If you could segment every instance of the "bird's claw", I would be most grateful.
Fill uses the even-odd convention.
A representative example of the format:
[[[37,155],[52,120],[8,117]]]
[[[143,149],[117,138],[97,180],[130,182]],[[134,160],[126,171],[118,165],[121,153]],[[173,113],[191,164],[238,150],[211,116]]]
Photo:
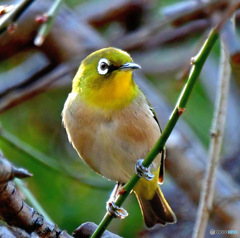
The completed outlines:
[[[111,202],[107,202],[107,209],[108,213],[114,217],[114,218],[123,219],[128,216],[128,212],[124,209],[122,207],[118,207],[113,201]]]
[[[140,177],[142,177],[149,181],[151,181],[154,177],[154,176],[150,171],[150,167],[144,167],[142,163],[143,163],[144,160],[143,159],[139,159],[136,164],[135,166],[135,170],[136,174]]]

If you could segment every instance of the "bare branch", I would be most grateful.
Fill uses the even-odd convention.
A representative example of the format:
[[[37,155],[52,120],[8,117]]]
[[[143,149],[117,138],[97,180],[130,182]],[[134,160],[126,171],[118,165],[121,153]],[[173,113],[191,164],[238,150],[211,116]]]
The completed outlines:
[[[10,11],[6,14],[0,19],[0,35],[5,31],[6,31],[8,27],[12,24],[17,21],[17,20],[21,15],[30,5],[34,0],[24,0],[17,5]]]
[[[37,212],[23,201],[19,193],[16,189],[14,184],[11,180],[15,177],[22,178],[32,176],[24,169],[20,169],[13,166],[7,159],[0,157],[0,217],[9,225],[14,227],[8,227],[0,226],[0,237],[16,237],[29,238],[33,237],[54,238],[74,238],[65,231],[60,230],[57,226],[51,222],[47,221],[46,218]],[[75,238],[90,237],[97,225],[93,223],[84,223],[75,230],[73,235]],[[116,238],[120,238],[120,237],[108,231],[106,231],[102,237]]]
[[[50,31],[57,14],[58,14],[58,12],[62,2],[62,0],[55,0],[55,1],[47,13],[44,14],[46,21],[43,22],[37,34],[37,35],[34,40],[34,44],[37,46],[41,46],[43,43],[46,37],[49,33]]]
[[[234,23],[235,18],[232,18],[230,22],[229,20],[226,24],[227,26],[222,29],[221,34],[222,39],[225,45],[228,52],[229,52],[230,60],[231,60],[230,63],[233,64],[239,64],[240,62],[240,44],[239,39],[236,33],[235,28],[235,21]],[[234,22],[231,22],[232,21]]]
[[[231,75],[231,70],[229,62],[229,56],[225,45],[221,38],[221,49],[220,76],[218,92],[215,107],[214,118],[212,124],[210,149],[209,150],[209,163],[207,169],[206,176],[204,180],[200,203],[197,218],[196,224],[195,225],[193,237],[198,238],[205,237],[206,228],[208,221],[209,215],[212,210],[216,179],[216,175],[217,167],[219,162],[225,126],[227,107],[227,102],[228,96],[229,86]]]
[[[218,31],[219,32],[223,27],[227,21],[227,19],[229,19],[233,14],[240,6],[240,1],[238,0],[234,0],[230,2],[230,4],[228,8],[221,17],[221,19],[218,23],[215,28],[217,32]]]

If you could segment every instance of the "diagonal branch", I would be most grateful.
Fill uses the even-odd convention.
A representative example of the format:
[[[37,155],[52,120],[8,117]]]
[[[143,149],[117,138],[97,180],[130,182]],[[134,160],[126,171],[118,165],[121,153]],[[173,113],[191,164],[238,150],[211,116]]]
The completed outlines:
[[[194,85],[201,72],[202,68],[218,37],[218,32],[227,20],[239,6],[239,0],[231,4],[216,27],[212,29],[208,37],[199,52],[192,60],[192,68],[189,75],[187,82],[182,91],[176,105],[174,110],[168,122],[159,139],[153,148],[144,160],[142,165],[148,168],[159,152],[163,150],[166,142],[181,115],[185,110],[186,105],[192,91]],[[124,188],[125,193],[121,194],[116,201],[115,204],[120,207],[126,199],[134,187],[141,178],[135,173],[128,183],[124,185],[123,190]],[[107,213],[106,213],[103,219],[96,230],[91,237],[92,238],[100,237],[103,233],[112,220],[113,216]]]
[[[46,21],[42,23],[42,24],[37,34],[37,35],[34,40],[34,44],[37,46],[41,46],[43,43],[46,37],[49,33],[51,29],[57,14],[60,8],[61,4],[63,0],[55,0],[55,1],[47,13],[45,13],[43,17],[45,17]]]
[[[194,59],[192,63],[193,63],[192,70],[190,74],[187,82],[181,94],[174,110],[167,125],[159,139],[153,148],[147,156],[143,162],[144,167],[149,167],[152,162],[159,152],[163,150],[164,147],[167,140],[176,124],[179,118],[185,109],[186,104],[188,100],[194,85],[209,54],[211,50],[217,39],[217,32],[214,28],[211,32],[205,43],[199,53]],[[136,173],[124,187],[125,193],[119,196],[116,202],[116,206],[121,206],[126,199],[129,194],[140,178]],[[99,226],[92,236],[91,238],[100,237],[111,221],[113,217],[107,213],[104,217]]]
[[[18,20],[18,19],[22,14],[31,4],[34,0],[24,0],[21,2],[16,6],[9,12],[3,16],[0,20],[0,35],[7,30],[8,27],[16,21]]]
[[[219,163],[222,144],[225,126],[226,117],[227,113],[227,104],[228,98],[229,86],[231,75],[231,68],[229,62],[229,57],[226,46],[221,36],[221,49],[220,76],[219,85],[215,107],[214,117],[212,122],[211,139],[210,147],[209,152],[209,163],[207,169],[206,175],[203,184],[203,188],[201,196],[199,208],[193,236],[194,238],[198,238],[205,237],[205,234],[210,212],[212,211],[214,193],[215,191],[215,187],[216,175],[217,167]],[[226,24],[222,31],[226,30],[224,28],[230,26]]]
[[[8,160],[4,158],[0,150],[0,219],[4,219],[3,220],[12,227],[6,226],[0,226],[0,237],[23,237],[28,238],[33,237],[56,238],[72,238],[89,237],[93,232],[96,228],[96,224],[88,222],[83,224],[76,229],[73,234],[73,237],[66,232],[59,229],[57,225],[56,225],[48,219],[45,212],[43,213],[39,211],[39,208],[35,210],[26,203],[24,202],[12,181],[15,178],[24,178],[33,176],[26,170],[21,168],[17,168],[11,164]],[[108,231],[104,231],[104,237],[115,238],[120,238],[120,237]],[[26,191],[23,192],[26,194]],[[40,212],[41,214],[37,213]]]

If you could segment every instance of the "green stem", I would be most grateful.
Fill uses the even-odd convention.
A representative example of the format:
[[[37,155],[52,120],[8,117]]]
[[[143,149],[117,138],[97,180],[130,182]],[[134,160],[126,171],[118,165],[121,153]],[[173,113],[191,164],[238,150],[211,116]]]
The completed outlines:
[[[30,203],[34,208],[34,209],[42,215],[43,215],[44,218],[49,222],[54,224],[54,223],[42,207],[34,196],[31,192],[24,184],[20,179],[16,179],[14,180],[16,184],[19,188],[24,194]]]
[[[42,24],[38,32],[36,38],[35,36],[34,44],[37,46],[41,46],[44,41],[46,37],[49,33],[51,29],[57,14],[60,8],[61,4],[63,0],[55,0],[55,1],[49,10],[46,14],[46,15],[48,19],[45,23]]]
[[[30,5],[35,0],[24,0],[17,5],[8,13],[1,17],[0,22],[0,35],[4,32],[5,32],[9,25],[14,22],[18,20],[18,19],[21,15]]]
[[[142,163],[146,167],[150,166],[150,165],[158,154],[159,152],[163,150],[166,142],[178,120],[184,110],[194,85],[208,56],[218,37],[217,31],[214,28],[210,33],[207,39],[199,52],[192,61],[193,65],[187,81],[181,93],[174,110],[166,126],[159,139],[153,148]],[[118,197],[118,198],[115,202],[117,206],[121,206],[134,187],[137,183],[140,178],[135,174],[130,180],[123,188],[126,192]],[[106,214],[103,219],[91,237],[92,238],[100,237],[106,229],[109,224],[114,217],[107,213]]]

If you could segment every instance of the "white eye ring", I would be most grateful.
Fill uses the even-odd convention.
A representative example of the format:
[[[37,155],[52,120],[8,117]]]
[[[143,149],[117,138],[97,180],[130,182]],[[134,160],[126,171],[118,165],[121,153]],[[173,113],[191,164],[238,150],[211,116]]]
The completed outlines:
[[[98,72],[100,75],[104,75],[108,73],[110,63],[109,62],[106,58],[101,58],[98,63],[98,67],[97,68]]]

